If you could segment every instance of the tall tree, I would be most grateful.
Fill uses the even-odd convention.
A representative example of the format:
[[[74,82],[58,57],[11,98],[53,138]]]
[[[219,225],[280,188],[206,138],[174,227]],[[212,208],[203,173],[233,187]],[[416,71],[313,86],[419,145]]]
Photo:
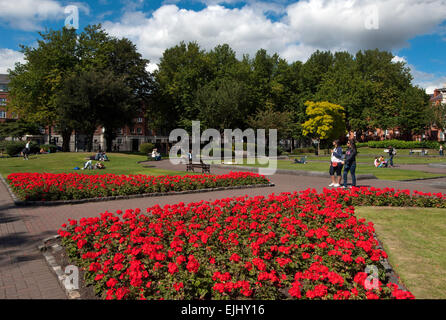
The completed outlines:
[[[66,119],[71,119],[72,125],[78,128],[82,128],[83,132],[89,136],[88,150],[92,151],[91,138],[99,125],[105,127],[106,151],[112,151],[112,142],[116,135],[116,130],[124,126],[132,124],[133,119],[137,115],[134,106],[130,103],[132,100],[132,93],[129,87],[125,83],[124,78],[119,78],[111,71],[97,71],[91,70],[74,74],[65,81],[65,85],[62,93],[59,97],[59,104],[65,107],[60,109]]]
[[[63,84],[63,79],[73,71],[78,61],[76,53],[76,34],[74,29],[68,29],[64,27],[62,30],[51,30],[45,33],[39,33],[42,39],[38,40],[37,47],[21,46],[21,50],[24,55],[26,63],[17,63],[14,70],[10,70],[9,77],[11,80],[9,84],[10,90],[10,103],[8,107],[16,113],[30,121],[34,121],[50,128],[55,125],[62,135],[64,140],[69,138],[71,134],[72,128],[66,126],[66,123],[61,121],[57,109],[57,95]],[[51,140],[51,129],[48,136]]]
[[[181,42],[179,45],[165,50],[159,64],[158,70],[154,72],[156,82],[153,98],[153,102],[147,113],[149,117],[154,114],[159,118],[158,123],[165,126],[168,129],[172,129],[178,126],[186,127],[192,120],[196,120],[199,113],[195,103],[197,90],[213,79],[212,72],[208,58],[203,50],[194,42],[187,43]]]

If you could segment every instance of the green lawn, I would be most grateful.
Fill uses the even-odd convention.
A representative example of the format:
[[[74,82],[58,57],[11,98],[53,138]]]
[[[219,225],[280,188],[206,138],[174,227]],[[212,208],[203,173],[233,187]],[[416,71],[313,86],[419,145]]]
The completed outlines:
[[[78,173],[93,174],[102,173],[125,174],[125,175],[132,174],[163,175],[182,175],[187,173],[185,172],[164,170],[155,168],[144,167],[136,162],[147,160],[147,156],[117,153],[108,153],[110,161],[104,163],[106,168],[102,170],[73,170],[74,167],[82,168],[86,158],[94,153],[67,153],[57,152],[59,153],[36,155],[31,155],[29,160],[24,160],[20,157],[4,158],[0,158],[0,172],[5,178],[9,173],[24,172],[37,172],[60,173]]]
[[[373,222],[378,237],[383,244],[385,250],[389,256],[389,261],[407,288],[419,299],[446,299],[446,209],[417,208],[356,207],[357,215]]]
[[[391,180],[407,180],[425,178],[430,178],[444,176],[446,175],[428,173],[414,170],[410,170],[394,168],[377,168],[372,164],[364,164],[358,163],[357,166],[356,174],[374,174],[378,179]],[[328,172],[329,168],[329,161],[327,157],[326,162],[309,160],[307,164],[295,164],[292,159],[286,160],[277,160],[277,169],[295,170],[318,171],[324,171]],[[253,164],[248,164],[246,158],[242,165],[258,167],[265,166],[267,165]]]
[[[409,149],[398,149],[397,154],[394,158],[394,164],[418,164],[441,163],[446,163],[446,156],[442,157],[438,156],[438,150],[429,150],[429,156],[409,155]],[[373,163],[375,156],[383,156],[384,158],[388,158],[387,154],[382,151],[385,149],[372,148],[364,147],[358,149],[358,153],[357,162]],[[314,153],[302,155],[293,155],[293,157],[299,158],[306,155],[308,160],[329,161],[330,157],[327,155],[323,155],[322,150],[320,156],[313,155]]]

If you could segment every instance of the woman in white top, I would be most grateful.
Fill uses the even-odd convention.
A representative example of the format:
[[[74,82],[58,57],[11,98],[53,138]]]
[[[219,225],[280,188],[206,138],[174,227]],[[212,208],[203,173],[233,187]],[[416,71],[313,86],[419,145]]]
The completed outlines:
[[[328,185],[331,187],[336,187],[334,188],[340,187],[342,175],[342,171],[343,163],[342,165],[343,158],[343,154],[342,149],[339,145],[339,140],[336,140],[332,142],[334,147],[331,151],[331,157],[329,173],[331,178],[331,183]],[[336,172],[337,180],[336,182],[335,176],[334,176]]]

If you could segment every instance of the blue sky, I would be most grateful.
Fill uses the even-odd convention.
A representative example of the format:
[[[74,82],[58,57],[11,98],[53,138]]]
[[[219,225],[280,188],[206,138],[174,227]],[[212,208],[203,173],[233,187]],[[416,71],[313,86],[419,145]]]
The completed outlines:
[[[228,43],[240,57],[246,53],[252,55],[262,47],[270,53],[277,53],[290,62],[297,60],[304,61],[316,50],[346,50],[354,54],[359,50],[378,48],[391,51],[395,56],[395,61],[405,61],[411,69],[415,83],[426,89],[429,94],[434,88],[443,86],[446,82],[446,2],[442,0],[299,0],[275,0],[271,1],[253,0],[242,1],[234,0],[118,0],[71,1],[50,0],[0,0],[0,73],[4,73],[18,61],[23,61],[19,45],[35,45],[38,33],[46,28],[58,29],[63,26],[68,15],[65,11],[66,6],[76,6],[79,13],[79,29],[89,24],[101,23],[111,35],[132,39],[143,56],[151,61],[149,69],[154,70],[164,50],[177,44],[181,41],[197,41],[203,49],[209,50],[219,44]]]

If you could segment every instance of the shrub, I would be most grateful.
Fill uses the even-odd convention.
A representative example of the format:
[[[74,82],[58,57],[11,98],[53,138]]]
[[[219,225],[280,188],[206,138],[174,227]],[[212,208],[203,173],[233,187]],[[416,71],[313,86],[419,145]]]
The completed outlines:
[[[15,156],[19,154],[25,147],[26,143],[26,141],[8,141],[5,145],[5,149],[6,151],[9,156]],[[30,143],[30,153],[38,153],[40,149],[38,144],[32,141]]]
[[[362,143],[357,143],[357,147],[384,148],[391,146],[397,149],[416,149],[420,148],[433,149],[438,149],[440,145],[438,141],[414,141],[394,140],[385,140],[381,141],[370,141]]]
[[[144,143],[140,144],[139,149],[140,152],[147,155],[147,154],[152,152],[152,151],[155,147],[153,143],[145,142],[147,143]]]
[[[294,155],[295,155],[307,153],[313,153],[315,152],[315,148],[313,147],[308,147],[304,148],[298,148],[292,149],[294,150],[290,153]]]

